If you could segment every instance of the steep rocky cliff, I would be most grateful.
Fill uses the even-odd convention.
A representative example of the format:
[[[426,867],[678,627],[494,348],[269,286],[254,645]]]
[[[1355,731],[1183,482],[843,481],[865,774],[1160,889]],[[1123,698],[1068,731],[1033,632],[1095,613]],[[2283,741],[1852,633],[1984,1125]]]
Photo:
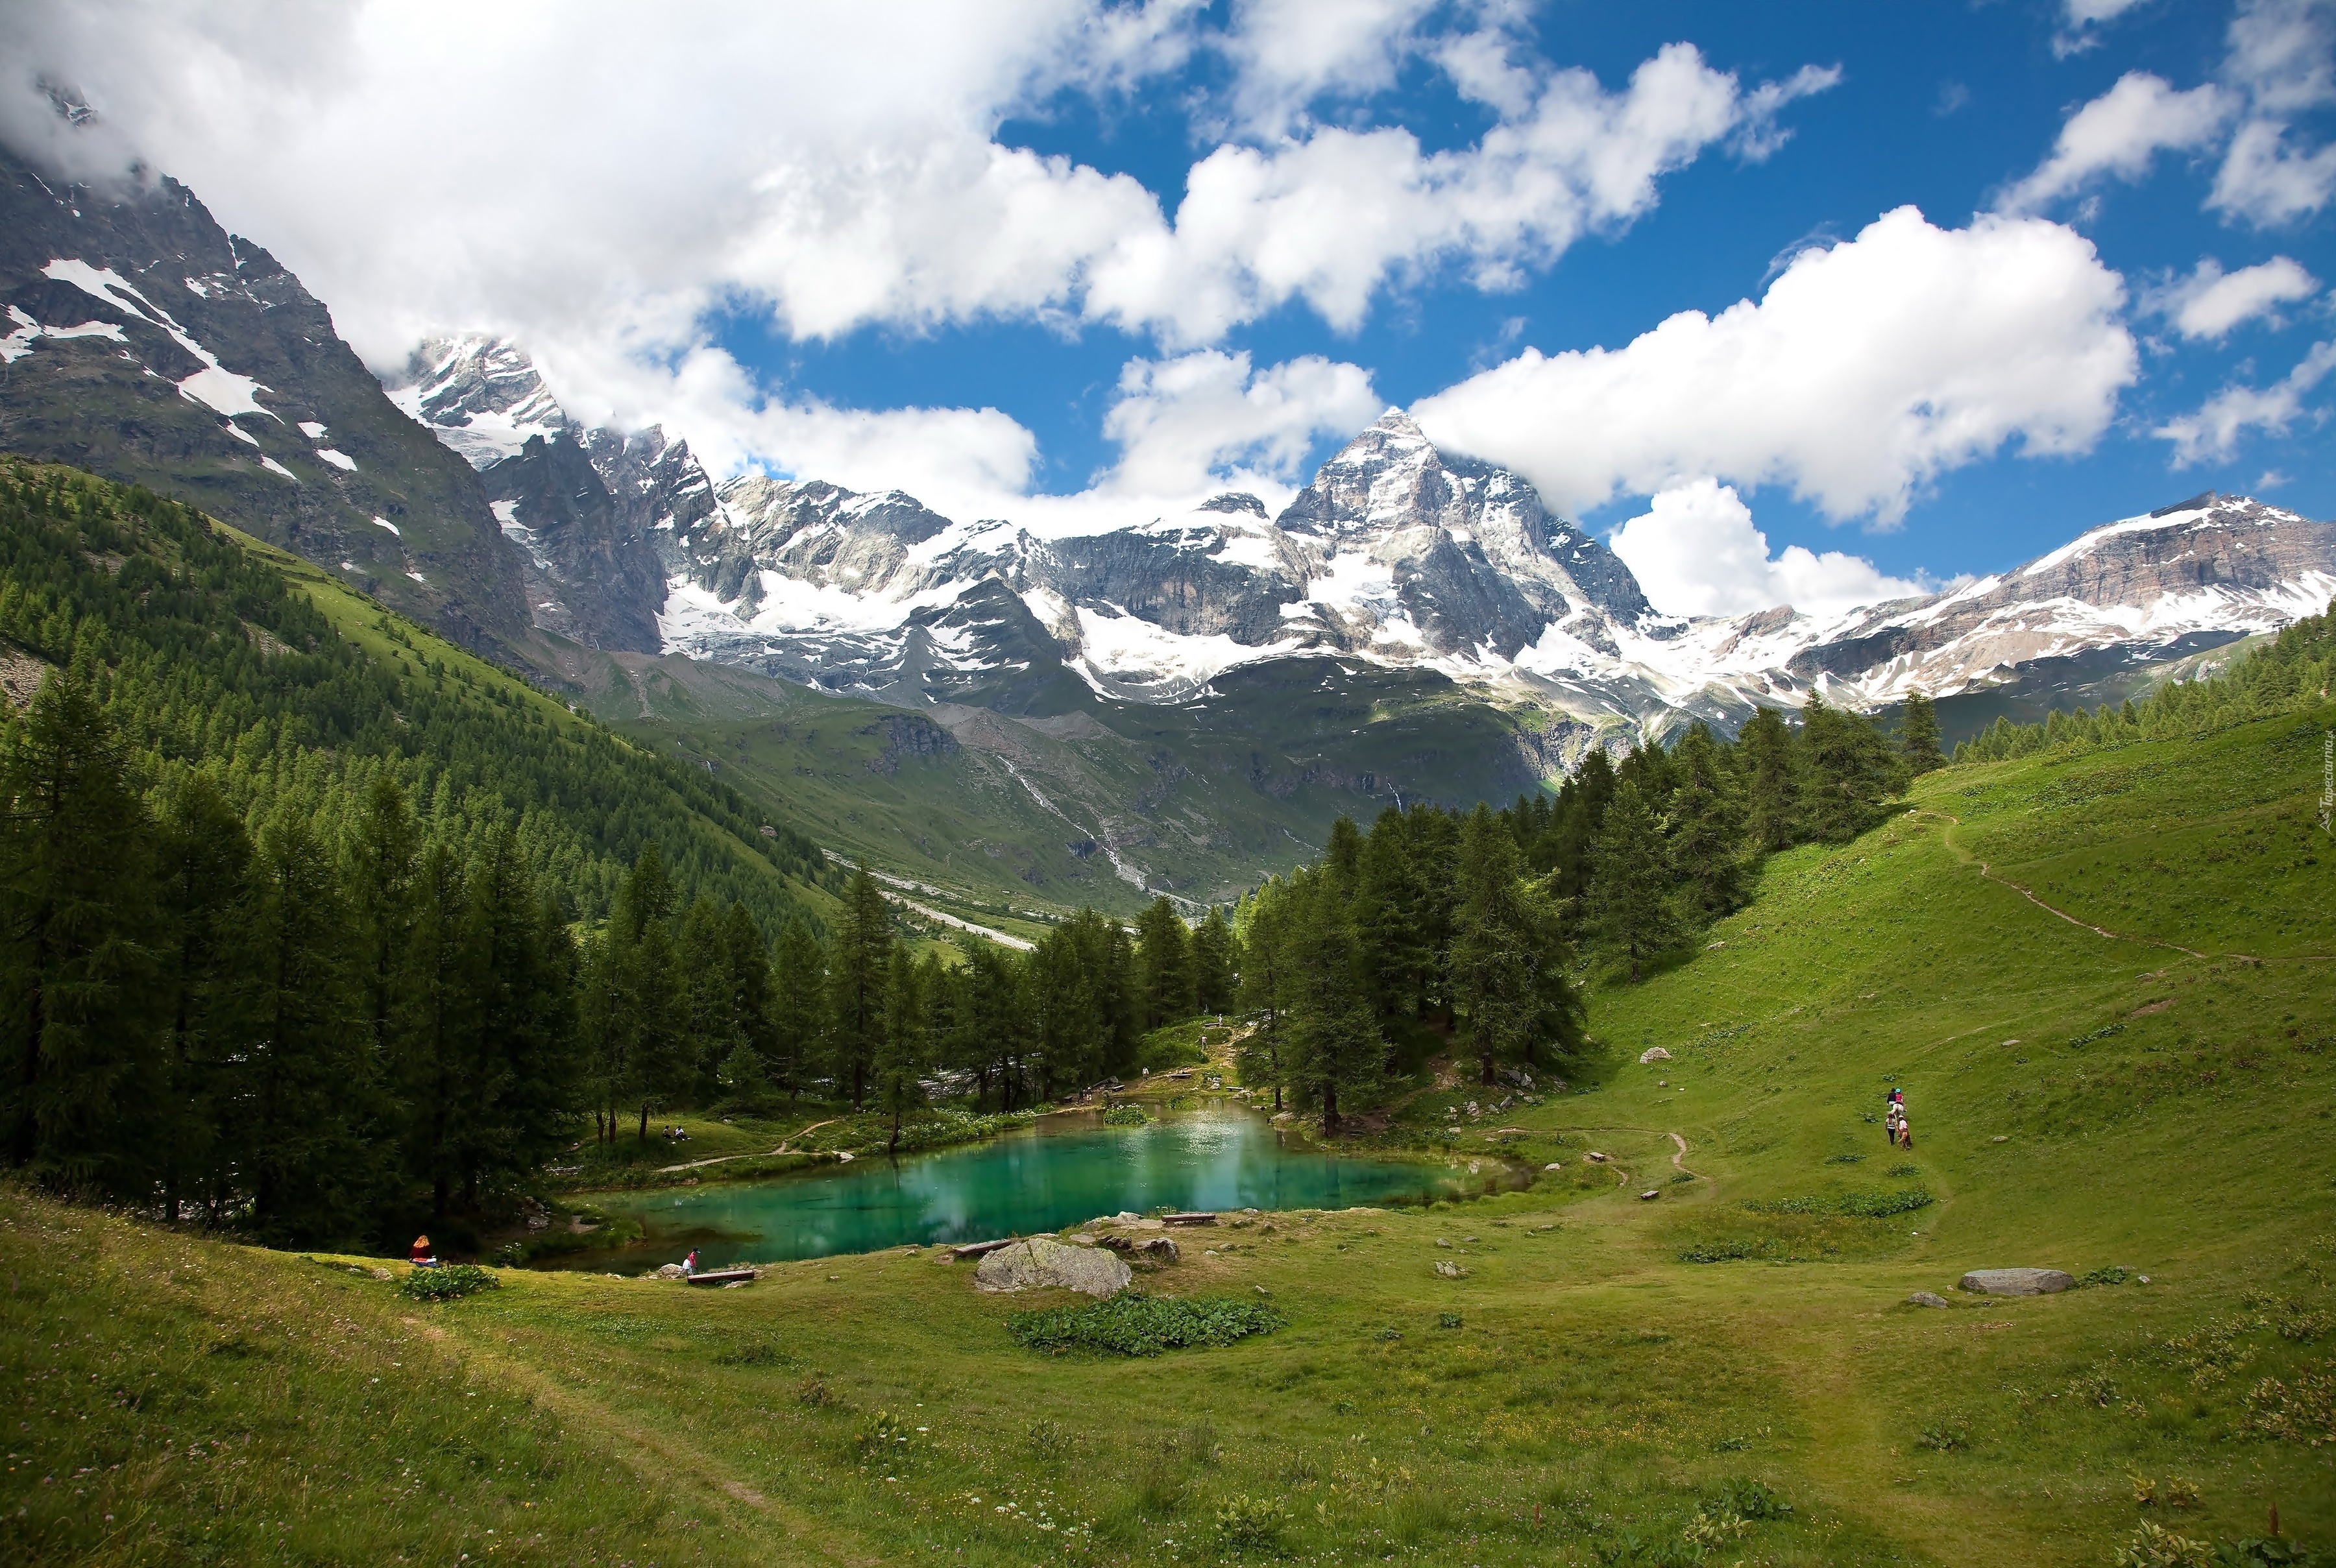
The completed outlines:
[[[476,648],[503,650],[529,627],[518,560],[499,532],[486,493],[469,467],[394,407],[373,375],[335,332],[329,312],[264,248],[226,233],[191,192],[167,178],[105,190],[53,182],[11,154],[0,156],[0,449],[73,463],[115,480],[143,483],[343,574],[348,581]]]

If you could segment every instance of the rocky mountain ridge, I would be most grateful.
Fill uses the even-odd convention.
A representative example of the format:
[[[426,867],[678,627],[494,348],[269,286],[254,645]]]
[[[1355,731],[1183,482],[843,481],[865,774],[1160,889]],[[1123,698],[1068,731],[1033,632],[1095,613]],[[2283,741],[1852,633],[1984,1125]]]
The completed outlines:
[[[0,449],[70,464],[175,496],[274,544],[293,550],[399,609],[433,623],[469,648],[511,653],[529,629],[519,571],[471,470],[392,404],[369,370],[336,334],[328,310],[263,248],[227,233],[190,190],[168,179],[127,179],[117,190],[55,183],[0,149]]]
[[[718,486],[660,430],[621,438],[568,421],[518,349],[474,339],[427,346],[397,399],[482,466],[506,530],[568,599],[538,618],[569,635],[725,662],[845,694],[906,705],[1015,706],[1066,671],[1105,698],[1153,704],[1203,702],[1227,670],[1279,659],[1329,656],[1448,680],[1528,715],[1548,766],[1564,766],[1587,745],[1666,735],[1698,718],[1732,730],[1759,704],[1796,707],[1813,691],[1855,708],[1884,707],[1917,687],[1937,697],[2018,687],[2027,673],[2079,657],[2102,669],[2166,663],[2316,611],[2336,592],[2336,529],[2244,497],[2205,496],[2099,527],[2023,566],[1925,597],[1815,616],[1783,607],[1734,618],[1668,618],[1651,608],[1629,568],[1589,531],[1548,512],[1529,482],[1496,466],[1436,450],[1405,413],[1392,409],[1335,454],[1278,516],[1246,492],[1096,532],[1045,535],[1006,520],[952,521],[903,492],[858,493],[822,481],[742,476]],[[601,513],[577,512],[587,462],[611,495]],[[563,487],[524,477],[564,463],[578,482]]]

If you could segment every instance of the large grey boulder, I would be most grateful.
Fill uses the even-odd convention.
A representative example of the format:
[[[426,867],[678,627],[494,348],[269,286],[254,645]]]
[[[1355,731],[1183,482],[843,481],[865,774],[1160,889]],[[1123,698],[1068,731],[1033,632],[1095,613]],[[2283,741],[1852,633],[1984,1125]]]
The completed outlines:
[[[2055,1293],[2071,1289],[2077,1283],[2073,1276],[2062,1270],[2029,1267],[1971,1271],[1961,1277],[1958,1288],[1967,1291],[2001,1296],[2029,1296]]]
[[[1127,1263],[1109,1251],[1100,1248],[1070,1246],[1050,1237],[1036,1237],[993,1251],[981,1259],[976,1273],[976,1289],[991,1293],[1049,1288],[1069,1289],[1104,1299],[1114,1295],[1129,1284],[1134,1275]]]

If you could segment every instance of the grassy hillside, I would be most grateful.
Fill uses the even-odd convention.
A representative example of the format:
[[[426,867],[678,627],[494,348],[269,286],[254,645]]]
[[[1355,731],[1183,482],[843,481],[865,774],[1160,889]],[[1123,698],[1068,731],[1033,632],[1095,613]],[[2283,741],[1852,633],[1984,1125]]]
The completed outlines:
[[[2314,822],[2332,706],[2208,736],[1947,770],[1922,779],[1909,813],[1851,844],[1775,857],[1755,901],[1671,973],[1592,996],[1592,1027],[1621,1063],[1605,1086],[1464,1122],[1463,1146],[1491,1155],[1520,1129],[1566,1163],[1525,1191],[1423,1212],[1274,1215],[1197,1235],[1150,1290],[1269,1301],[1289,1326],[1229,1348],[1135,1360],[1018,1349],[1004,1320],[1029,1300],[977,1296],[963,1268],[902,1252],[786,1264],[735,1292],[604,1278],[505,1274],[503,1289],[441,1308],[410,1305],[371,1274],[197,1242],[17,1195],[5,1199],[5,1371],[21,1409],[0,1496],[0,1539],[20,1561],[408,1560],[1104,1563],[1253,1560],[1504,1563],[2104,1563],[2146,1524],[2206,1543],[2263,1534],[2274,1503],[2290,1538],[2336,1547],[2336,1192],[2326,1154],[2336,1102],[2336,846]],[[2097,1282],[2035,1300],[1965,1299],[1952,1286],[1966,1268],[2055,1265]],[[1907,1091],[1918,1147],[1884,1149],[1878,1114],[1889,1086]]]
[[[376,772],[395,776],[428,818],[456,835],[505,820],[514,823],[536,876],[561,893],[576,914],[597,917],[627,865],[654,841],[685,891],[745,901],[773,929],[793,909],[825,905],[828,872],[817,844],[767,803],[751,803],[717,779],[634,745],[487,661],[450,645],[298,557],[237,533],[176,502],[61,467],[0,460],[0,648],[20,706],[46,670],[83,658],[102,685],[108,716],[152,776],[180,765],[209,768],[253,822],[288,809],[330,823]]]

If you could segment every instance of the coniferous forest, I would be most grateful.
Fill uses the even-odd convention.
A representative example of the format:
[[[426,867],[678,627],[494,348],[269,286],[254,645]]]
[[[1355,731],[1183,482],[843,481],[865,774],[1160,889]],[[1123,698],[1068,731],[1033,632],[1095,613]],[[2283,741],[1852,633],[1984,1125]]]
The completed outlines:
[[[937,1093],[1010,1112],[1135,1073],[1144,1034],[1202,1014],[1245,1013],[1244,1077],[1330,1132],[1422,1051],[1451,1042],[1480,1070],[1566,1070],[1582,1053],[1582,963],[1639,978],[1745,898],[1762,852],[1863,831],[1937,747],[1919,698],[1896,747],[1863,720],[1813,704],[1797,730],[1765,710],[1737,743],[1693,728],[1672,748],[1641,747],[1615,766],[1598,751],[1559,794],[1464,814],[1426,806],[1385,813],[1367,833],[1341,818],[1322,859],[1192,924],[1163,896],[1130,928],[1087,910],[1053,928],[1027,955],[969,940],[959,954],[912,953],[872,877],[826,872],[808,838],[755,822],[741,800],[383,615],[364,647],[269,560],[184,507],[61,470],[15,465],[0,486],[0,630],[38,688],[5,732],[5,1142],[14,1166],[54,1185],[280,1242],[394,1238],[417,1219],[478,1212],[580,1138],[645,1140],[659,1110],[829,1100],[901,1123]]]

